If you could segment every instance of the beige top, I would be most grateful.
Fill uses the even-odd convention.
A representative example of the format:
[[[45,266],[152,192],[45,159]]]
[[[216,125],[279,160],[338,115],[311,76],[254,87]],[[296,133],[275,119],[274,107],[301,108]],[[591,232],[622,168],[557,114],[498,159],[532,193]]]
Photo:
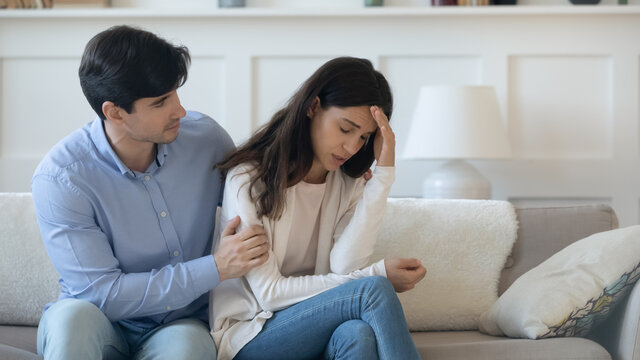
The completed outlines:
[[[297,276],[314,274],[317,254],[319,226],[320,224],[320,211],[326,187],[326,183],[318,184],[313,184],[302,181],[294,185],[296,194],[294,207],[297,210],[293,216],[291,230],[285,256],[282,263],[281,274],[284,276]]]

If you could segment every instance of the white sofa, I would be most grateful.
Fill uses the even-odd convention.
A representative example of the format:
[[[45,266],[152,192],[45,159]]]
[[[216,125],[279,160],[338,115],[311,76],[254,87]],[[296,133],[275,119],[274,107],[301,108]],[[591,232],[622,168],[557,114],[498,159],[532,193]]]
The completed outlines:
[[[37,227],[30,194],[0,193],[0,243],[4,249],[0,268],[0,360],[39,359],[36,353],[36,334],[38,321],[42,307],[47,302],[55,299],[59,290],[56,273],[46,255]],[[589,338],[555,338],[540,340],[515,339],[485,335],[477,331],[441,331],[413,332],[412,336],[423,359],[597,359],[640,360],[640,285],[636,284],[631,293],[615,310],[604,324],[598,327]],[[618,227],[616,215],[610,207],[603,205],[569,207],[516,209],[519,225],[516,241],[500,277],[499,293],[504,292],[515,279],[567,245],[588,235]]]

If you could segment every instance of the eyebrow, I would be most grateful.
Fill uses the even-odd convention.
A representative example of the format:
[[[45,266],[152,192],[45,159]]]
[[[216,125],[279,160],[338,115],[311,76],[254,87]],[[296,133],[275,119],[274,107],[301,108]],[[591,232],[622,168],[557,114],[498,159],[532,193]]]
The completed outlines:
[[[361,127],[361,126],[352,121],[348,119],[343,117],[342,120],[345,121],[356,128],[360,129]],[[367,133],[366,134],[370,135],[374,133],[375,131],[375,130]]]
[[[159,104],[166,100],[170,95],[168,94],[154,101],[150,104],[150,106],[154,106]]]

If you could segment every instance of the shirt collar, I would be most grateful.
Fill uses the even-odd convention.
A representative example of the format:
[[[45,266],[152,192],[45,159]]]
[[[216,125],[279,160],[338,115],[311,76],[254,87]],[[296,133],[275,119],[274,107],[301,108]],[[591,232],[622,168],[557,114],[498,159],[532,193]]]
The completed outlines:
[[[90,136],[98,151],[101,156],[107,163],[109,165],[119,170],[124,175],[136,176],[119,158],[107,140],[103,124],[103,120],[98,117],[92,123],[90,129]]]

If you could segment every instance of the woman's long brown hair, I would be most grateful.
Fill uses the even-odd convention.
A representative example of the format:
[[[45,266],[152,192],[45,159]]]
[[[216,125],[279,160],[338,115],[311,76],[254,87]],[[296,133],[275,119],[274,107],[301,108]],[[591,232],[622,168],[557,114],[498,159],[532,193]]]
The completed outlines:
[[[258,215],[279,219],[284,211],[286,189],[298,183],[310,170],[314,159],[310,131],[310,122],[307,112],[315,98],[319,97],[321,108],[364,106],[378,105],[390,119],[392,111],[392,95],[388,83],[382,74],[374,69],[370,60],[350,57],[340,57],[329,61],[323,65],[308,79],[290,99],[285,107],[276,112],[268,123],[259,129],[249,140],[227,156],[224,160],[216,165],[224,179],[231,168],[247,162],[253,170],[250,181],[249,193],[252,201],[256,202]],[[360,177],[373,164],[373,137],[362,148],[340,167],[350,177]],[[261,182],[265,186],[256,186]]]

